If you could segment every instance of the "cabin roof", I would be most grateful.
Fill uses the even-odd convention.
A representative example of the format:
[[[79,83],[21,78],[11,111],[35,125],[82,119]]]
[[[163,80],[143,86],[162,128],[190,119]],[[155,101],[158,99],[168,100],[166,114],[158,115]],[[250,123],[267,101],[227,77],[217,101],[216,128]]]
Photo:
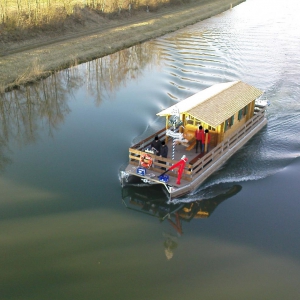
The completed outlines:
[[[213,127],[216,127],[222,123],[248,104],[262,95],[262,91],[241,81],[235,81],[233,82],[221,83],[212,86],[189,97],[166,109],[158,113],[159,116],[170,116],[176,111],[182,114],[189,114],[207,124]]]

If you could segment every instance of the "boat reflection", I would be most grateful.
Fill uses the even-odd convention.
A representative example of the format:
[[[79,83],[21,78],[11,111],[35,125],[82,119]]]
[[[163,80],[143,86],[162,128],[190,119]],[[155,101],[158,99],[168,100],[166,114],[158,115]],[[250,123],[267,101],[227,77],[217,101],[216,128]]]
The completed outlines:
[[[214,185],[199,192],[191,197],[187,197],[175,200],[177,201],[168,202],[168,196],[160,186],[146,186],[142,187],[130,186],[125,186],[122,190],[122,199],[125,206],[129,209],[153,216],[161,220],[169,219],[173,216],[179,217],[181,219],[179,220],[190,221],[195,218],[206,218],[210,216],[219,204],[238,193],[243,188],[239,185],[228,186],[228,185],[221,186],[219,185],[216,189]]]
[[[160,185],[156,186],[143,186],[145,187],[127,186],[123,187],[122,192],[122,199],[123,203],[128,209],[152,216],[160,220],[160,222],[167,221],[179,236],[183,235],[182,222],[189,222],[194,219],[204,218],[208,218],[220,204],[224,201],[240,192],[242,188],[240,185],[234,185],[220,184],[218,185],[209,187],[200,191],[192,196],[178,199],[172,203],[168,202],[168,196]],[[164,244],[166,258],[170,260],[173,256],[173,251],[178,247],[178,236],[168,233],[162,233],[165,239]]]

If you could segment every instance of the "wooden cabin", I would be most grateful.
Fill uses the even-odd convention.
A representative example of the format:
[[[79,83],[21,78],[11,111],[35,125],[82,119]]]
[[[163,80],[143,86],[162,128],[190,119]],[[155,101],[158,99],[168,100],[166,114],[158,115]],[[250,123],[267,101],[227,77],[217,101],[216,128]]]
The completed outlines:
[[[204,129],[208,129],[211,135],[211,141],[210,146],[214,147],[225,140],[236,131],[240,129],[248,120],[252,118],[254,114],[255,100],[262,95],[262,91],[241,81],[233,81],[235,82],[222,83],[214,85],[187,98],[168,108],[161,111],[157,115],[166,117],[166,129],[170,128],[170,119],[174,114],[178,114],[182,124],[184,138],[188,140],[186,146],[186,150],[192,150],[196,144],[195,137],[195,132],[201,124]]]

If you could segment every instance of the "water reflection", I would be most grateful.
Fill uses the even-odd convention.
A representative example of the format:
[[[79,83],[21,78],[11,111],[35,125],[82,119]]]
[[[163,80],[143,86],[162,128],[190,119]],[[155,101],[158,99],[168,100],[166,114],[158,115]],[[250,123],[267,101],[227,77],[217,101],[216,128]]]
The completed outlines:
[[[81,70],[81,80],[84,82],[87,77],[87,89],[89,93],[95,97],[95,104],[98,105],[111,93],[115,92],[122,86],[126,86],[127,82],[137,78],[141,75],[146,66],[151,66],[151,64],[159,64],[160,55],[160,51],[154,51],[157,46],[153,43],[146,44],[144,43],[118,52],[108,56],[83,64]],[[86,68],[84,73],[83,68]]]
[[[41,127],[46,127],[51,136],[53,133],[53,129],[57,128],[58,124],[62,123],[65,117],[70,111],[67,103],[67,99],[63,82],[58,74],[54,75],[38,84],[30,86],[25,86],[17,90],[13,90],[11,93],[0,94],[0,114],[1,118],[0,131],[0,169],[3,169],[12,160],[6,155],[11,154],[9,150],[9,143],[13,142],[20,146],[22,146],[36,142],[39,138],[38,133]]]
[[[68,101],[81,90],[87,91],[89,97],[93,99],[96,106],[100,105],[104,99],[108,98],[122,86],[125,86],[127,81],[139,77],[146,66],[153,63],[157,64],[160,56],[159,51],[152,51],[156,44],[152,43],[149,45],[141,44],[105,57],[56,73],[38,83],[27,85],[6,93],[0,93],[0,115],[1,119],[0,128],[0,170],[4,168],[11,160],[7,155],[9,142],[12,141],[21,146],[34,143],[39,139],[39,130],[46,130],[50,136],[54,136],[54,131],[64,122],[66,117],[71,111]]]
[[[191,203],[190,198],[183,198],[175,202],[177,203],[169,203],[168,198],[163,189],[159,186],[147,186],[143,187],[129,186],[125,186],[122,190],[122,199],[123,203],[128,209],[157,218],[160,222],[167,221],[173,230],[173,233],[162,233],[165,239],[164,244],[166,258],[170,260],[173,256],[173,251],[178,247],[178,236],[183,235],[183,222],[189,222],[196,219],[208,218],[220,204],[224,201],[240,192],[242,188],[240,185],[227,186],[223,185],[215,188],[212,186],[201,191],[197,194],[193,196],[193,200]]]

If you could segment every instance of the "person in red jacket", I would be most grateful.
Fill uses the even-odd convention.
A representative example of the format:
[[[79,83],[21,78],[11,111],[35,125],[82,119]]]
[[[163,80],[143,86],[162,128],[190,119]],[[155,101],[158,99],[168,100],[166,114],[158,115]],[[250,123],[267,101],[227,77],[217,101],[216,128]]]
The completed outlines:
[[[207,152],[209,151],[210,141],[211,137],[208,129],[206,129],[203,134],[202,139],[202,152]]]
[[[200,154],[202,151],[203,153],[202,148],[202,139],[204,132],[202,126],[198,126],[200,127],[197,129],[195,133],[196,143],[196,152],[197,154],[198,146],[199,145]]]

